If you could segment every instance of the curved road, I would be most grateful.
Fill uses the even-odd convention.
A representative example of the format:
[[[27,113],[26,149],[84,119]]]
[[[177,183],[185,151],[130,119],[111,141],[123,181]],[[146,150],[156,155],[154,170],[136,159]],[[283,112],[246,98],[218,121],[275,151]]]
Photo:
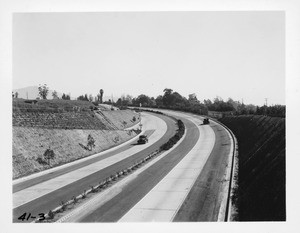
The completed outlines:
[[[72,196],[76,196],[80,194],[85,190],[89,189],[91,185],[95,185],[107,177],[130,166],[135,162],[158,148],[174,135],[176,130],[175,122],[171,118],[161,115],[154,115],[166,123],[167,129],[166,133],[157,141],[150,145],[141,145],[137,146],[145,149],[135,149],[140,151],[128,157],[119,161],[92,174],[85,177],[46,194],[33,200],[20,205],[16,204],[19,202],[17,195],[24,196],[22,192],[26,192],[31,187],[35,187],[35,185],[42,184],[54,178],[67,174],[80,168],[82,168],[108,158],[112,158],[112,159],[122,152],[126,153],[130,148],[134,150],[135,144],[132,144],[123,146],[116,150],[108,153],[103,157],[97,157],[72,166],[67,167],[62,170],[48,174],[36,177],[30,180],[24,180],[24,182],[18,182],[13,187],[14,193],[13,195],[15,208],[13,210],[13,222],[21,222],[17,218],[25,212],[29,213],[33,216],[38,216],[39,213],[48,213],[48,211],[55,208],[60,205],[60,202],[68,200],[72,198]]]
[[[127,176],[128,180],[122,185],[122,180],[97,195],[90,200],[92,207],[87,204],[83,205],[84,211],[79,212],[75,210],[71,212],[70,217],[63,220],[65,222],[83,222],[152,221],[217,221],[221,219],[220,215],[226,192],[228,166],[229,162],[229,155],[232,147],[229,134],[223,127],[213,122],[209,125],[201,125],[203,118],[192,114],[163,110],[159,110],[176,117],[184,122],[186,129],[185,135],[175,147],[156,158],[148,164]],[[136,161],[155,150],[169,139],[175,132],[175,122],[167,117],[155,114],[167,123],[167,131],[161,139],[143,150],[123,159],[54,191],[17,207],[13,211],[13,221],[18,222],[17,217],[25,212],[29,212],[36,215],[42,212],[46,213],[59,205],[60,201],[69,199],[73,196],[79,195],[83,190],[99,183],[101,179],[109,176],[131,165]],[[83,164],[76,164],[56,173],[45,175],[35,179],[18,183],[14,187],[14,194],[19,193],[34,184],[58,177],[81,168],[90,164],[100,162],[102,158],[95,158]],[[119,156],[123,150],[128,149],[134,145],[127,145],[107,154],[107,158]]]
[[[111,192],[110,195],[114,194],[98,207],[90,210],[86,210],[79,216],[71,218],[66,221],[89,222],[144,221],[217,221],[219,218],[219,214],[222,202],[226,197],[224,177],[226,177],[226,170],[228,162],[228,155],[230,151],[230,139],[228,133],[220,126],[212,122],[210,125],[200,125],[202,122],[202,117],[174,112],[164,111],[167,113],[181,119],[184,123],[186,127],[186,136],[178,146],[158,161],[136,176],[116,193]]]

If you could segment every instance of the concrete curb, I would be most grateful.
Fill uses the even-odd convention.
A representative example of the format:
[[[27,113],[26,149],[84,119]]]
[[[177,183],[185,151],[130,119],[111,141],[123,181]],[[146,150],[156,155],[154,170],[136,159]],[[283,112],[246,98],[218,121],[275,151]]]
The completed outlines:
[[[232,204],[233,188],[233,184],[237,185],[236,184],[236,180],[234,178],[235,170],[236,166],[237,150],[237,140],[234,134],[233,133],[227,126],[220,122],[214,119],[209,119],[213,121],[213,122],[223,127],[227,132],[230,136],[233,148],[232,146],[229,153],[230,154],[228,160],[228,166],[226,170],[225,178],[225,182],[229,184],[225,186],[225,190],[227,194],[226,198],[224,197],[221,204],[219,213],[218,218],[218,222],[221,221],[229,221],[231,220],[232,210],[233,202]]]

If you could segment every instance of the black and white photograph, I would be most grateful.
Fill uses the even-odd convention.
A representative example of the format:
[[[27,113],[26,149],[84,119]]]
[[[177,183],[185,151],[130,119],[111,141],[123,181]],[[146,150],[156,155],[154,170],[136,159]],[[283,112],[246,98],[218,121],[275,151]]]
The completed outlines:
[[[10,23],[2,28],[11,34],[3,39],[9,42],[9,62],[2,73],[2,92],[9,110],[4,112],[9,117],[4,129],[6,145],[3,175],[8,179],[7,224],[18,231],[37,224],[39,229],[72,229],[73,233],[81,230],[118,231],[153,231],[220,231],[279,232],[283,229],[294,232],[297,228],[291,227],[300,206],[294,190],[297,183],[297,162],[296,139],[299,134],[298,117],[299,75],[290,71],[297,63],[292,55],[297,51],[289,42],[294,28],[292,4],[285,8],[264,1],[265,8],[205,8],[196,4],[195,8],[173,7],[170,2],[167,8],[124,6],[97,4],[87,1],[72,8],[70,4],[39,5],[35,0],[19,8],[17,4],[2,10]]]

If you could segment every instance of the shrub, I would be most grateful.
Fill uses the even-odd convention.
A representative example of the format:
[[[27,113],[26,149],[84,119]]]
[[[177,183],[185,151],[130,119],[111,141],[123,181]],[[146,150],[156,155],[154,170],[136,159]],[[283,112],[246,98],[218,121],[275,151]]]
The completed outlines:
[[[180,139],[183,135],[185,130],[185,127],[182,121],[180,120],[177,121],[178,129],[176,133],[173,137],[168,140],[168,142],[167,142],[160,147],[160,151],[167,150],[173,147],[173,145],[175,145]]]
[[[49,147],[46,151],[45,150],[43,157],[44,155],[45,160],[48,160],[48,164],[50,167],[50,160],[53,159],[54,159],[55,155],[54,151]]]
[[[88,137],[88,141],[87,146],[88,150],[92,151],[91,150],[95,147],[95,141],[93,137],[89,134]]]
[[[43,165],[47,165],[48,164],[43,158],[39,157],[35,160],[40,164]]]
[[[55,218],[54,217],[54,214],[52,210],[49,210],[48,214],[48,218],[51,219]]]

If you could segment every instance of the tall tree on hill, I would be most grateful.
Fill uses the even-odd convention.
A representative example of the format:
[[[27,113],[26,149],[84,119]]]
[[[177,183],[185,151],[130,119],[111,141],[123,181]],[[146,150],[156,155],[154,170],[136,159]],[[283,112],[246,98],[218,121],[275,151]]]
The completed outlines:
[[[173,105],[174,96],[171,94],[173,94],[173,90],[168,88],[165,88],[164,91],[163,100],[162,98],[163,102],[164,106],[165,106],[169,107]]]
[[[100,103],[103,103],[103,93],[104,93],[103,89],[100,89]]]
[[[43,99],[47,99],[48,91],[49,93],[49,87],[48,89],[47,84],[43,84],[45,85],[39,85],[38,89],[39,93],[39,96]]]

